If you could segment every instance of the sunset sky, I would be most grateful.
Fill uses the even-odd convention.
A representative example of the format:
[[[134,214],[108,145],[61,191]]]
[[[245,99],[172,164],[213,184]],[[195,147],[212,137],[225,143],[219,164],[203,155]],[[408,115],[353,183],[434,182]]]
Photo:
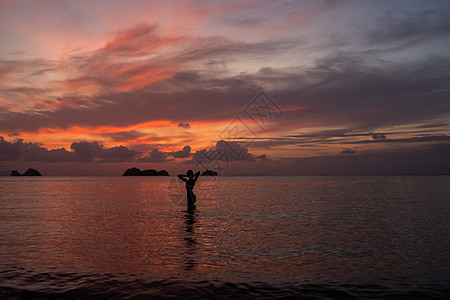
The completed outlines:
[[[190,169],[220,168],[223,174],[330,175],[383,174],[450,174],[450,1],[440,1],[170,1],[41,1],[0,0],[0,173],[9,174],[12,168],[23,172],[28,168],[35,168],[45,175],[120,175],[129,167],[165,169],[172,174]]]

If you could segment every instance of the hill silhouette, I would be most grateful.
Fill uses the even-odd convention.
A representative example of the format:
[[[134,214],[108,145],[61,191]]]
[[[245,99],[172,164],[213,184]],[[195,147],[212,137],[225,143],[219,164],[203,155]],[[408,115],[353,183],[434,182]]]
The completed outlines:
[[[13,170],[12,169],[11,176],[42,176],[40,172],[34,169],[30,168],[23,174],[20,174],[17,170]]]
[[[123,173],[122,177],[123,176],[169,176],[169,173],[165,170],[161,170],[159,171],[152,169],[141,170],[137,168],[133,167],[128,169]]]
[[[211,170],[207,170],[203,172],[202,172],[201,176],[218,176],[218,173],[215,171]]]

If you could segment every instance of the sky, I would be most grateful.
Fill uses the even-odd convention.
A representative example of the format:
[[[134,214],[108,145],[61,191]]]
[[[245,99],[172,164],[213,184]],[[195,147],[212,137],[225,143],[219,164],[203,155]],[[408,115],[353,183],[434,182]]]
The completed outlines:
[[[120,175],[128,168],[167,170],[172,174],[191,170],[216,169],[223,175],[261,174],[276,175],[311,175],[450,174],[450,2],[445,0],[369,1],[344,0],[340,1],[132,1],[0,0],[0,173],[8,175],[13,168],[23,172],[28,168],[35,168],[45,175]]]

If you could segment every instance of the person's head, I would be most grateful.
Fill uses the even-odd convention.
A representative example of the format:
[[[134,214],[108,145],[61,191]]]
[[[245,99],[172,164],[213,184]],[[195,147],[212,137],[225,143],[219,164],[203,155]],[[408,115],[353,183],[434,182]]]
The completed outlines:
[[[189,176],[189,177],[193,175],[193,171],[192,170],[188,170],[187,172],[187,176]]]

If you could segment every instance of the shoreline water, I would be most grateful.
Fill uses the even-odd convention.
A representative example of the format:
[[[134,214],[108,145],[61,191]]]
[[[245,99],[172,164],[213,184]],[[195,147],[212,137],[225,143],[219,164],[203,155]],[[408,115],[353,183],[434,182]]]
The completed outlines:
[[[309,282],[297,283],[233,282],[226,282],[215,280],[203,280],[199,281],[176,279],[150,278],[144,275],[128,274],[63,273],[55,272],[40,273],[27,271],[8,270],[0,272],[2,278],[9,277],[0,284],[0,298],[5,299],[46,299],[50,298],[65,299],[95,298],[110,299],[138,299],[145,298],[171,299],[175,298],[192,299],[234,299],[238,297],[248,299],[387,299],[447,299],[450,294],[450,289],[446,283],[411,284],[406,281],[393,282],[389,280],[367,283],[338,282],[320,283]],[[21,281],[20,285],[15,282]]]

